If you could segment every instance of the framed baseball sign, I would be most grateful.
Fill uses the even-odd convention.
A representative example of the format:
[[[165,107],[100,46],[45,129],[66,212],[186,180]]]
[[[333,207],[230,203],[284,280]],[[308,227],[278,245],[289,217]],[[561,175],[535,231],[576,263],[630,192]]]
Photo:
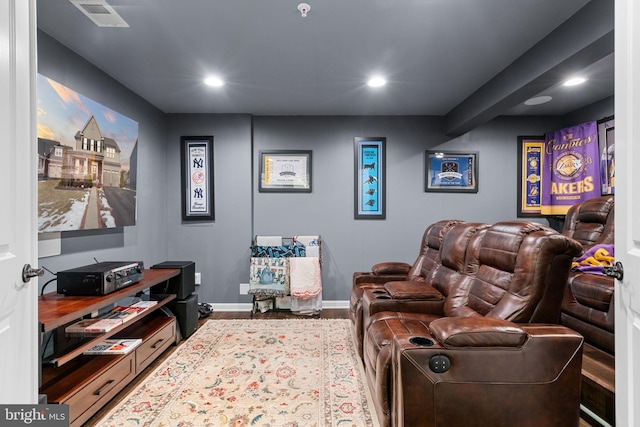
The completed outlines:
[[[213,136],[182,136],[181,141],[182,199],[182,222],[199,221],[214,221],[214,192],[213,169]]]

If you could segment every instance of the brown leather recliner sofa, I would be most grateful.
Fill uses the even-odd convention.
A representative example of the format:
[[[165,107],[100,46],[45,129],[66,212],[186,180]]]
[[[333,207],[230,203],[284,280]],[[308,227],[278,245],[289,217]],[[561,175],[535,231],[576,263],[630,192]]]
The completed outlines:
[[[501,319],[516,323],[539,322],[558,324],[561,302],[571,263],[574,258],[583,252],[579,243],[547,227],[535,223],[514,221],[493,224],[463,223],[454,225],[443,238],[439,251],[440,262],[436,264],[422,282],[398,281],[385,283],[383,295],[380,289],[365,289],[361,300],[363,316],[363,356],[367,381],[374,401],[374,406],[382,426],[391,425],[394,397],[392,390],[403,385],[392,383],[392,344],[395,336],[430,336],[430,323],[439,318],[460,317]],[[477,342],[482,346],[483,337],[491,338],[492,331],[478,333]],[[402,407],[411,407],[405,394]],[[459,398],[459,402],[465,402],[464,392]],[[403,374],[395,380],[402,382],[405,378]],[[580,387],[568,382],[566,387]],[[570,403],[578,408],[579,400]],[[489,353],[496,349],[484,349]]]
[[[614,279],[605,275],[579,271],[572,271],[569,276],[561,309],[560,323],[580,333],[585,339],[583,362],[582,404],[613,426],[615,422],[615,350],[614,327]],[[578,241],[586,251],[595,245],[604,244],[609,245],[614,243],[614,196],[604,196],[591,199],[573,206],[566,215],[562,233]]]
[[[403,262],[383,262],[375,264],[369,272],[354,272],[353,277],[352,290],[350,298],[350,318],[353,324],[354,337],[359,355],[362,357],[363,328],[362,323],[362,297],[365,290],[378,291],[383,290],[386,283],[393,281],[407,281],[418,284],[423,283],[435,265],[440,264],[440,247],[443,237],[450,231],[453,226],[462,222],[461,220],[442,220],[428,226],[423,235],[418,255],[413,265]]]

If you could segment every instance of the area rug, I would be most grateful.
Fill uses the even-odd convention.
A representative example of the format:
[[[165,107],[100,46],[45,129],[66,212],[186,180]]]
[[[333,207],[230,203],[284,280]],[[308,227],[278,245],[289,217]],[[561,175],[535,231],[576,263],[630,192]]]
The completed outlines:
[[[212,426],[303,427],[338,426],[375,427],[379,425],[368,393],[361,360],[357,355],[350,334],[350,321],[345,319],[288,319],[284,320],[210,320],[203,325],[166,360],[159,366],[114,409],[95,425],[102,426],[186,426],[201,427]]]

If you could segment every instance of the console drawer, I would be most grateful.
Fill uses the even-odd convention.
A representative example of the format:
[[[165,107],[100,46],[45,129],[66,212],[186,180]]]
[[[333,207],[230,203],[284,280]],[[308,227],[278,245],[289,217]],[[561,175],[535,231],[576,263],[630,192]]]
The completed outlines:
[[[97,377],[92,378],[90,382],[79,388],[70,396],[59,403],[64,403],[69,404],[70,418],[71,426],[81,425],[97,411],[101,407],[109,401],[135,377],[135,360],[134,353],[132,352],[124,356],[114,364],[100,373]],[[112,358],[121,356],[93,356],[98,357]]]
[[[135,349],[136,361],[136,373],[140,373],[143,370],[170,346],[176,342],[176,322],[175,317],[171,317],[167,318],[163,318],[165,324],[153,334],[148,337]]]

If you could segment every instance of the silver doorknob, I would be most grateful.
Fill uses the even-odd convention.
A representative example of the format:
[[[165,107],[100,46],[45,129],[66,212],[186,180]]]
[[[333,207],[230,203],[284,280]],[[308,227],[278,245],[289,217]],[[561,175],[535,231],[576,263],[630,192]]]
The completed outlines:
[[[44,268],[36,269],[32,268],[30,264],[25,264],[22,271],[22,279],[24,283],[25,283],[29,282],[31,278],[35,277],[39,277],[44,275]]]
[[[624,270],[623,272],[623,267],[622,263],[618,261],[614,265],[610,266],[605,266],[601,268],[602,272],[607,276],[616,278],[616,279],[621,281],[623,278]]]

